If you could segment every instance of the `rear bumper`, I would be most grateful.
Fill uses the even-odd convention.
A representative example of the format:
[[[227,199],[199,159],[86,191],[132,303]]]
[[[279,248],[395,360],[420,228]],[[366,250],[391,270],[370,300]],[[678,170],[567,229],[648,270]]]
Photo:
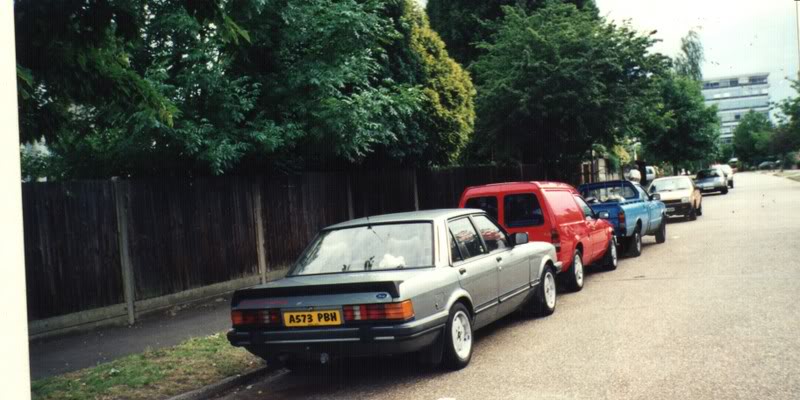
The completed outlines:
[[[713,187],[702,187],[700,188],[701,192],[705,193],[706,192],[713,192],[720,191],[724,190],[728,188],[728,186],[727,182],[724,184],[720,184]]]
[[[302,358],[317,358],[322,353],[327,353],[333,356],[365,356],[408,353],[417,351],[433,344],[443,331],[448,317],[447,312],[421,320],[397,325],[373,326],[356,326],[316,329],[252,330],[241,330],[231,329],[226,335],[232,346],[243,347],[252,353],[264,358],[286,355]]]

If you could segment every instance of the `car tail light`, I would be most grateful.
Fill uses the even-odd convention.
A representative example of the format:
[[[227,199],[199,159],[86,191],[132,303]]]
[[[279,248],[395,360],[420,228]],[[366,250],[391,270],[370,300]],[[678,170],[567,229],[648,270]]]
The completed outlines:
[[[622,225],[626,222],[624,221],[626,221],[624,212],[622,211],[621,210],[618,214],[618,220],[621,226]]]
[[[557,230],[558,229],[551,229],[550,236],[551,234],[551,243],[555,246],[556,250],[556,251],[560,251],[561,247],[560,236]]]
[[[235,310],[231,312],[231,319],[233,326],[260,325],[280,325],[280,314],[278,309],[255,309],[253,310]]]
[[[409,299],[404,301],[396,303],[369,304],[359,305],[347,305],[343,307],[343,312],[345,321],[368,321],[389,320],[402,321],[409,320],[415,316],[412,303]]]

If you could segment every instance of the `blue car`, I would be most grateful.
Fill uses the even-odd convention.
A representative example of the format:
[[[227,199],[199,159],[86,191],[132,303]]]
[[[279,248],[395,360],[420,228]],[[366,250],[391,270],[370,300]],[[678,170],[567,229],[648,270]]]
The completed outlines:
[[[608,220],[613,226],[617,240],[628,254],[635,257],[641,254],[643,236],[655,235],[657,243],[664,243],[666,239],[666,230],[665,205],[660,200],[657,194],[650,196],[639,183],[623,180],[618,180],[580,185],[578,190],[590,206],[600,218]]]

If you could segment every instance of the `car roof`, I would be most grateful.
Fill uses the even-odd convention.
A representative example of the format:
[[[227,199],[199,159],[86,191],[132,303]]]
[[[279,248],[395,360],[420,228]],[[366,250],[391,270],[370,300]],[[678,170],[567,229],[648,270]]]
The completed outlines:
[[[636,182],[625,180],[612,180],[610,181],[604,181],[600,182],[586,183],[579,186],[582,188],[598,188],[614,186],[619,186],[623,185],[627,182],[631,184],[636,184]]]
[[[669,176],[661,177],[654,179],[652,182],[663,180],[678,178],[689,179],[691,180],[691,177],[684,175],[672,175],[674,176]]]
[[[385,214],[359,218],[343,222],[326,227],[322,230],[332,230],[372,224],[398,223],[416,221],[428,221],[432,222],[470,214],[481,213],[486,213],[482,210],[478,209],[471,209],[453,208],[451,209],[443,209],[425,210],[408,212]]]
[[[566,190],[573,191],[576,189],[568,184],[559,182],[543,181],[521,181],[519,182],[512,182],[496,183],[484,185],[467,187],[463,193],[470,193],[470,196],[479,195],[490,195],[505,192],[536,189],[555,190]]]

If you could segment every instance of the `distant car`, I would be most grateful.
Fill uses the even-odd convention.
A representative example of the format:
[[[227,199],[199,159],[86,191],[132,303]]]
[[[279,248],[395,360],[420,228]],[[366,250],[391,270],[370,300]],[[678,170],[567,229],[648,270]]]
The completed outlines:
[[[341,223],[322,230],[283,279],[235,292],[232,299],[231,318],[233,327],[226,335],[232,345],[242,347],[273,365],[301,360],[327,362],[329,358],[419,352],[422,359],[454,369],[464,368],[470,361],[473,350],[473,332],[520,308],[532,314],[550,315],[556,308],[555,275],[561,266],[552,243],[530,242],[526,233],[510,235],[492,221],[484,211],[472,209],[448,209],[374,216]]]
[[[696,220],[696,217],[702,215],[702,195],[700,190],[688,176],[673,176],[659,178],[653,181],[648,188],[648,192],[655,197],[657,195],[660,200],[665,204],[667,217],[682,216],[689,220]]]
[[[584,265],[599,264],[609,270],[616,269],[618,261],[616,243],[611,225],[592,210],[573,187],[565,183],[545,182],[513,182],[471,187],[465,189],[459,202],[459,207],[474,208],[486,208],[505,230],[511,233],[526,233],[532,240],[550,242],[555,246],[558,258],[563,265],[561,278],[566,280],[567,286],[574,291],[582,290],[584,283]]]
[[[641,182],[641,174],[639,170],[637,169],[630,169],[625,175],[625,179],[636,182]]]
[[[655,179],[656,179],[656,170],[654,167],[650,166],[646,166],[646,181],[649,182]]]
[[[772,161],[764,161],[757,166],[761,170],[772,170],[777,168],[777,163],[776,163]]]
[[[728,186],[727,179],[723,171],[718,168],[709,168],[699,171],[695,179],[695,185],[703,192],[719,192],[723,194],[728,194]]]
[[[722,170],[726,176],[728,188],[732,189],[734,188],[734,171],[732,167],[730,165],[726,164],[720,164],[722,165],[717,165],[713,166],[716,167]]]
[[[642,245],[642,238],[647,235],[655,235],[657,243],[664,243],[666,239],[666,229],[665,204],[649,195],[639,183],[618,180],[580,185],[579,190],[583,197],[588,201],[591,208],[614,226],[614,231],[618,240],[623,246],[625,251],[635,257],[641,255]]]

